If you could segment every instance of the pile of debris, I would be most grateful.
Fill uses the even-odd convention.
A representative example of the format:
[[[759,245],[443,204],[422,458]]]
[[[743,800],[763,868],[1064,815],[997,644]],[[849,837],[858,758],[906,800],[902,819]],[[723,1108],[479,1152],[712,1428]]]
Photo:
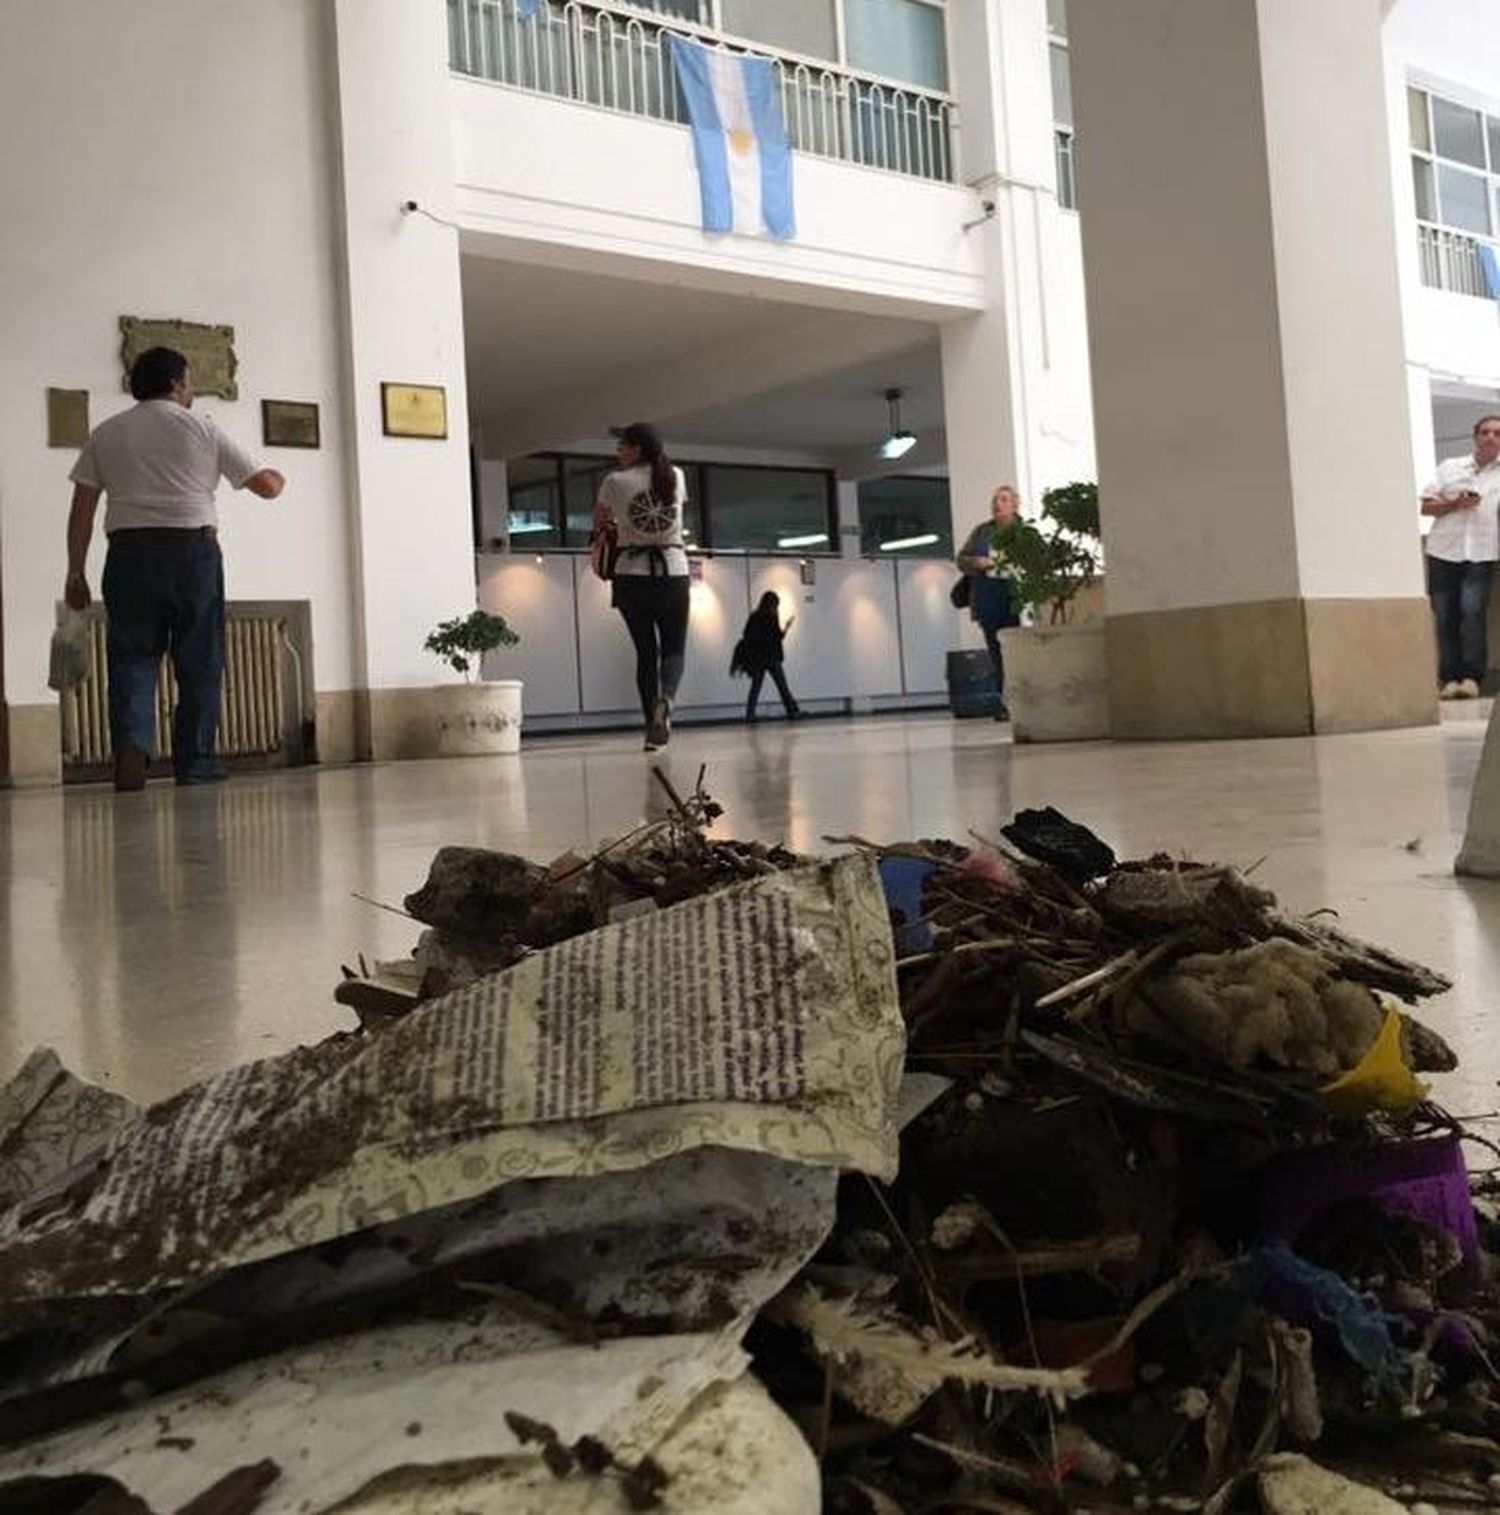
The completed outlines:
[[[1431,1102],[1419,1075],[1453,1068],[1453,1053],[1404,1008],[1449,986],[1431,971],[1279,909],[1236,870],[1161,856],[1130,864],[1055,811],[1021,814],[997,843],[878,845],[843,837],[832,860],[708,836],[717,811],[700,786],[665,817],[595,852],[541,864],[475,849],[443,848],[406,909],[427,928],[410,960],[348,970],[335,996],[358,1014],[358,1030],[221,1075],[141,1114],[37,1056],[0,1099],[0,1514],[639,1510],[799,1512],[1270,1511],[1274,1515],[1500,1506],[1500,1391],[1491,1353],[1497,1220],[1464,1167],[1465,1131]]]

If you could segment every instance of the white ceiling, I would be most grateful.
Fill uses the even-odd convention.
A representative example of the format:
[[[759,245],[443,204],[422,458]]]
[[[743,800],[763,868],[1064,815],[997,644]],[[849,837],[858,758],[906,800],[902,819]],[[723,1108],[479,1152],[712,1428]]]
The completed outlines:
[[[810,452],[840,452],[874,442],[887,432],[888,407],[882,393],[889,387],[902,387],[901,420],[904,428],[918,434],[941,432],[943,424],[940,354],[935,332],[915,346],[837,370],[816,379],[674,419],[671,428],[674,438],[704,445],[733,439],[750,446],[752,438],[774,439],[775,445]]]
[[[462,263],[470,411],[487,426],[521,410],[533,416],[551,400],[573,436],[577,395],[599,395],[591,431],[636,415],[634,396],[645,375],[655,375],[719,348],[725,371],[732,372],[738,354],[753,341],[760,352],[784,335],[786,349],[808,346],[809,329],[817,329],[815,372],[769,390],[748,370],[739,397],[695,408],[687,401],[661,420],[676,442],[834,454],[882,435],[887,417],[881,390],[895,384],[910,392],[902,407],[903,425],[917,433],[938,430],[943,419],[936,328],[921,323],[831,310],[484,257],[464,256]]]

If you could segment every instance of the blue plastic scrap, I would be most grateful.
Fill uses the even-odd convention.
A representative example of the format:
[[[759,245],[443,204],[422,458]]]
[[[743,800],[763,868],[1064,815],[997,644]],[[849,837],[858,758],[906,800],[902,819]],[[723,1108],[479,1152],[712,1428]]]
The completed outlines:
[[[1409,1376],[1407,1356],[1394,1343],[1387,1317],[1378,1305],[1356,1291],[1339,1275],[1296,1256],[1283,1242],[1259,1248],[1243,1260],[1238,1275],[1242,1286],[1264,1306],[1296,1325],[1321,1326],[1334,1332],[1347,1355],[1375,1379],[1381,1388],[1400,1395]]]
[[[879,866],[880,878],[888,906],[900,912],[903,924],[897,928],[895,938],[898,953],[905,954],[930,951],[934,942],[930,924],[923,917],[922,891],[925,880],[933,870],[934,864],[923,859],[896,855],[889,855],[881,859]]]

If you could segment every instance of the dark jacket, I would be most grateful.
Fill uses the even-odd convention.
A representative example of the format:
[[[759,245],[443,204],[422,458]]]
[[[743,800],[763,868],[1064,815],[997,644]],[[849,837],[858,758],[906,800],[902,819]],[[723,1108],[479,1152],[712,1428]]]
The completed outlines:
[[[741,639],[735,648],[730,672],[752,675],[766,672],[771,666],[783,664],[784,656],[783,644],[785,633],[779,623],[777,611],[764,612],[757,610],[747,618]]]

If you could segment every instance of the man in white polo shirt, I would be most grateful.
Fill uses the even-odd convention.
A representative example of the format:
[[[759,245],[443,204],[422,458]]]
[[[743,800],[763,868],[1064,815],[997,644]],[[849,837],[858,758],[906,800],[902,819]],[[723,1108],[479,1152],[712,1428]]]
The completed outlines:
[[[1426,541],[1429,595],[1433,609],[1438,650],[1440,698],[1477,698],[1488,666],[1487,621],[1491,582],[1500,547],[1500,414],[1482,417],[1473,430],[1473,455],[1444,460],[1422,492],[1421,513],[1435,518]]]
[[[131,393],[138,403],[95,428],[69,475],[75,485],[67,528],[68,571],[64,594],[73,609],[87,608],[91,598],[85,567],[99,498],[107,496],[104,529],[109,542],[102,584],[106,610],[110,718],[116,790],[143,789],[154,740],[157,675],[161,656],[170,652],[179,689],[173,729],[173,763],[178,784],[213,783],[227,772],[214,756],[225,650],[225,600],[215,496],[220,477],[267,500],[277,498],[286,483],[279,471],[259,466],[209,419],[192,413],[193,389],[188,361],[170,348],[154,348],[140,355],[131,369]]]

